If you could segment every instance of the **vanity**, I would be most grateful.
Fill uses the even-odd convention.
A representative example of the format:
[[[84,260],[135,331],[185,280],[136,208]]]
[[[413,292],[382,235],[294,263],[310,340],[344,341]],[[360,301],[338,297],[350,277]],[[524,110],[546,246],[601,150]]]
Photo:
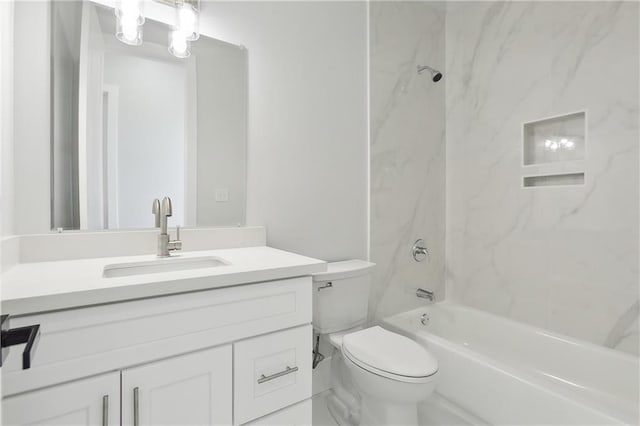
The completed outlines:
[[[127,250],[144,251],[153,245],[154,230],[132,237],[127,233],[95,233],[90,244],[91,234],[27,236],[18,244],[27,262],[18,262],[3,273],[2,292],[2,312],[9,315],[11,329],[39,324],[39,340],[35,343],[29,368],[24,369],[23,346],[11,346],[2,366],[3,424],[66,424],[111,425],[192,424],[204,425],[239,424],[311,425],[312,273],[326,270],[325,262],[264,246],[264,231],[239,228],[234,248],[204,249],[209,239],[199,235],[208,232],[212,235],[233,231],[223,229],[185,230],[185,251],[159,261],[155,254],[112,256],[116,244],[104,242],[108,239],[140,240],[138,249],[132,242]],[[56,239],[69,249],[53,258],[46,257],[47,249],[33,255],[36,246],[45,247]],[[83,239],[85,247],[95,247],[96,252],[76,253],[72,239]]]

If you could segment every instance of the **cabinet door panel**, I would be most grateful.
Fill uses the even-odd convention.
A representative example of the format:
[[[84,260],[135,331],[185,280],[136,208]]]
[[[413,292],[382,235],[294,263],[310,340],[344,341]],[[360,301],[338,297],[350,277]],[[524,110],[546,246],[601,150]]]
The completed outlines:
[[[230,424],[232,420],[232,352],[231,345],[200,351],[167,359],[127,370],[122,372],[122,425],[134,425],[134,418],[138,416],[138,426],[177,425],[185,426],[190,425],[221,425]],[[138,408],[137,413],[135,409],[136,399]]]
[[[117,371],[105,375],[51,387],[43,390],[34,391],[6,398],[2,400],[2,418],[4,426],[15,425],[78,426],[92,426],[105,425],[115,426],[120,424],[120,375]]]

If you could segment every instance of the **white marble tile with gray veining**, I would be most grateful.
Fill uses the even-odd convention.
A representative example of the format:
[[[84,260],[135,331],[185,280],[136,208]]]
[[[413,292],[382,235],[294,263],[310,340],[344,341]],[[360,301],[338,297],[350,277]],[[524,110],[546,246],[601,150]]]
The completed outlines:
[[[415,290],[420,287],[436,292],[438,300],[444,298],[445,186],[444,80],[435,84],[427,74],[417,75],[417,65],[430,65],[435,68],[444,67],[444,5],[440,3],[391,1],[370,3],[371,176],[371,260],[377,264],[370,301],[370,319],[374,321],[384,316],[413,308],[425,302],[415,297]],[[430,262],[416,263],[411,256],[411,247],[417,238],[424,238],[430,252]]]
[[[480,308],[591,341],[629,351],[637,352],[638,284],[638,4],[630,2],[457,2],[447,4],[446,42],[447,289],[448,297]],[[524,167],[522,163],[522,123],[577,111],[587,111],[587,136],[585,160],[564,164]],[[523,175],[573,170],[586,172],[585,185],[568,187],[522,188]]]

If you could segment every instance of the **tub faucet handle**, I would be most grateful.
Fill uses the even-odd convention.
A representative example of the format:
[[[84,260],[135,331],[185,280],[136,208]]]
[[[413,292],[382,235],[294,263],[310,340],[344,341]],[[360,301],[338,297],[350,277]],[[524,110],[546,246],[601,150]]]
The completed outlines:
[[[425,243],[423,239],[419,239],[414,242],[412,249],[412,253],[413,257],[416,262],[421,262],[429,258],[429,253]]]

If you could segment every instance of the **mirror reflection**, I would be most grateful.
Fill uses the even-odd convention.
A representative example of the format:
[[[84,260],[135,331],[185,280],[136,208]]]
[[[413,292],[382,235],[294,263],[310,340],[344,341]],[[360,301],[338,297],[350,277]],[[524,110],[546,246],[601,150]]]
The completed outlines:
[[[168,196],[173,200],[172,224],[186,226],[244,225],[245,216],[247,53],[244,48],[204,36],[192,43],[189,58],[178,58],[168,52],[167,45],[171,29],[168,25],[146,19],[142,45],[132,47],[116,39],[116,20],[113,10],[90,2],[52,2],[52,227],[68,229],[102,229],[153,227],[152,199]]]

